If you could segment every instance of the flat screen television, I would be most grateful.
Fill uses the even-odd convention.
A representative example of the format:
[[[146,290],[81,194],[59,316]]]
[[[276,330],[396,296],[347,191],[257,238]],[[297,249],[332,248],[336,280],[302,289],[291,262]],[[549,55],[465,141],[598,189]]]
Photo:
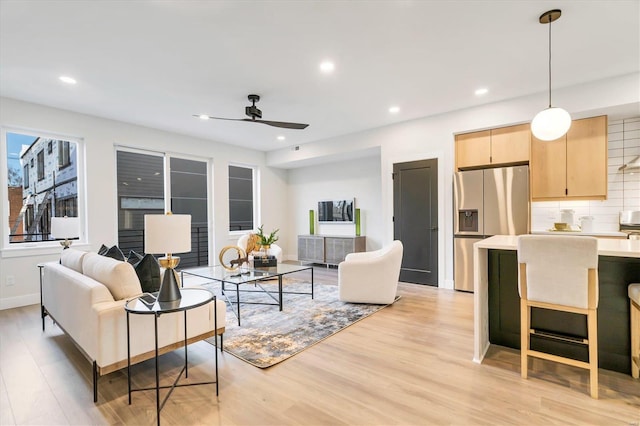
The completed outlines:
[[[354,223],[354,215],[355,199],[350,199],[346,200],[318,201],[318,221],[321,223]]]

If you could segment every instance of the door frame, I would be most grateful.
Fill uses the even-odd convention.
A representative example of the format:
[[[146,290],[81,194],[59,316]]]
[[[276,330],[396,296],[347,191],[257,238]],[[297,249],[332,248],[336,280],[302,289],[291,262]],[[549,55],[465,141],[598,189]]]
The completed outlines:
[[[426,152],[395,154],[386,156],[382,152],[382,157],[384,161],[382,165],[382,204],[384,207],[383,215],[385,241],[389,242],[393,241],[394,236],[393,215],[393,178],[392,180],[393,166],[396,163],[401,163],[424,160],[436,159],[438,163],[437,172],[438,185],[437,186],[438,193],[437,197],[438,201],[438,224],[439,229],[438,236],[438,273],[437,286],[444,288],[453,288],[453,281],[450,283],[445,282],[445,237],[446,227],[451,221],[446,221],[446,210],[445,205],[446,201],[444,187],[445,177],[444,170],[448,168],[443,151]],[[448,199],[451,202],[452,193]]]

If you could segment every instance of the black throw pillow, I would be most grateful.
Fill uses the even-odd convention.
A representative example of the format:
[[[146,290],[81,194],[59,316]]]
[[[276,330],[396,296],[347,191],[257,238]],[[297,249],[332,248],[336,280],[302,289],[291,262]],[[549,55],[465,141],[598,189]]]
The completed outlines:
[[[143,255],[139,254],[132,250],[131,249],[127,258],[127,262],[133,265],[134,266],[143,259]]]
[[[100,255],[105,255],[109,249],[110,248],[105,245],[103,243],[97,253]]]
[[[159,291],[161,282],[160,277],[160,266],[154,256],[150,254],[145,254],[139,262],[133,266],[139,279],[143,292],[153,293]]]
[[[103,254],[104,256],[113,258],[117,260],[124,261],[126,260],[124,255],[120,249],[120,248],[115,245],[113,246],[107,250],[107,252]]]

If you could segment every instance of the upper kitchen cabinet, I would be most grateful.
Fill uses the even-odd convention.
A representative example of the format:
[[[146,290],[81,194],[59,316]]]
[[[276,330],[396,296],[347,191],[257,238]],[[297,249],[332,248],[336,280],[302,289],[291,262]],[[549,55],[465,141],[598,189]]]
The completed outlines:
[[[461,169],[475,167],[486,165],[491,163],[491,135],[490,130],[483,131],[456,135],[455,139],[456,161],[456,168]]]
[[[491,160],[492,164],[498,164],[521,163],[528,162],[530,158],[530,140],[531,138],[530,125],[529,123],[519,125],[493,129],[491,131]]]
[[[548,142],[539,140],[532,135],[531,140],[531,158],[530,165],[531,187],[531,196],[533,201],[572,199],[606,199],[607,195],[607,116],[602,116],[585,119],[574,120],[570,129],[564,137]]]
[[[456,167],[460,170],[499,165],[525,163],[529,161],[530,131],[529,124],[518,125],[477,132],[456,135]]]

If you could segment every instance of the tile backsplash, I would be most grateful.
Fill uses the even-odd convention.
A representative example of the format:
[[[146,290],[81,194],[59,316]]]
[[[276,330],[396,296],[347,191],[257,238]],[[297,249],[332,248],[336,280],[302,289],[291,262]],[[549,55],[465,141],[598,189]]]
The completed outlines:
[[[553,227],[553,223],[560,221],[560,209],[574,209],[576,224],[578,226],[580,216],[594,216],[593,224],[594,232],[602,232],[619,231],[619,211],[624,210],[640,210],[640,171],[618,171],[619,167],[640,155],[640,117],[625,119],[608,122],[608,196],[606,201],[565,201],[533,202],[531,208],[531,227],[533,231],[545,230]]]

